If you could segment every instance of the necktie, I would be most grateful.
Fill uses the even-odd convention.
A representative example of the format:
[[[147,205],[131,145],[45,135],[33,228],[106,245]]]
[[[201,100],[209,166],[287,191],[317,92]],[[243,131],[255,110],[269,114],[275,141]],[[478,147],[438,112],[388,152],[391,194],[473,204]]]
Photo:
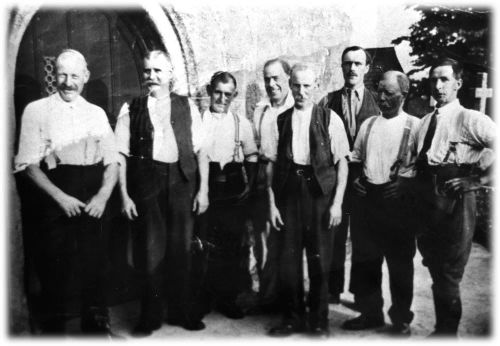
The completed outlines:
[[[356,124],[353,103],[352,105],[353,90],[351,89],[347,89],[347,94],[348,112],[349,114],[348,125],[351,137],[354,138],[356,130]]]
[[[417,161],[417,166],[421,168],[422,166],[427,164],[427,152],[432,144],[432,140],[434,136],[436,128],[437,120],[438,109],[437,108],[431,117],[431,118],[427,132],[425,136],[422,148],[418,156]]]

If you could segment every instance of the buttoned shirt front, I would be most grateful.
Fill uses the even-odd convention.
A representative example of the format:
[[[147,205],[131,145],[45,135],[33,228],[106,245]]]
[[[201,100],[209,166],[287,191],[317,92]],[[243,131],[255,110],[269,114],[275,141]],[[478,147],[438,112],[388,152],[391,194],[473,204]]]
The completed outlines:
[[[238,116],[229,111],[226,113],[214,113],[207,110],[203,113],[202,124],[205,139],[203,145],[211,162],[219,162],[222,170],[227,163],[232,161],[239,162],[246,160],[250,162],[256,162],[258,152],[254,137],[251,123],[247,118]],[[239,133],[239,140],[236,144],[236,124],[238,125]],[[237,153],[234,152],[237,145],[238,147]],[[236,122],[235,116],[238,118]]]
[[[260,142],[259,151],[259,155],[262,159],[267,160],[276,156],[276,152],[272,152],[277,148],[273,144],[274,140],[278,137],[277,116],[294,105],[294,100],[290,91],[288,93],[282,106],[272,107],[270,100],[267,97],[257,104],[253,117],[253,125],[257,141]]]
[[[292,115],[292,148],[293,162],[302,165],[311,165],[310,152],[310,128],[313,106],[302,110],[294,108]],[[349,146],[343,123],[339,116],[334,112],[330,110],[330,120],[328,128],[328,132],[330,140],[330,148],[335,165],[341,158],[349,157]],[[277,152],[279,136],[275,136],[273,143],[273,152]],[[276,153],[270,160],[276,161]]]
[[[464,164],[473,164],[480,161],[485,148],[492,148],[497,130],[496,124],[486,115],[477,111],[467,109],[460,105],[459,99],[457,99],[438,109],[436,129],[431,145],[427,153],[428,161],[429,165],[436,165],[450,163],[459,165]],[[423,144],[433,112],[423,117],[418,134],[418,153],[422,148]],[[464,115],[462,118],[458,115],[462,113]]]
[[[368,125],[372,118],[368,119],[362,124],[355,142],[351,158],[352,162],[362,162],[364,174],[369,182],[373,184],[382,184],[390,181],[391,169],[397,158],[404,131],[408,118],[411,120],[411,129],[407,147],[408,152],[405,160],[400,167],[399,176],[408,177],[415,177],[415,167],[417,135],[419,127],[420,119],[403,112],[392,118],[388,119],[381,116],[376,116],[368,137],[368,142],[365,144]]]
[[[357,114],[359,113],[364,95],[364,84],[362,84],[355,88],[348,88],[344,86],[342,90],[342,107],[344,119],[346,119],[349,128],[351,132],[351,136],[354,137],[356,130],[357,125],[356,120]],[[351,93],[350,101],[348,94],[348,89],[350,89]]]
[[[101,162],[105,165],[118,161],[119,157],[116,146],[114,135],[104,110],[97,106],[90,103],[80,96],[74,102],[65,102],[57,92],[47,97],[33,102],[27,105],[23,113],[18,155],[15,158],[15,171],[17,172],[25,169],[28,165],[37,164],[44,160],[50,170],[59,165],[91,165]]]
[[[160,162],[171,163],[178,161],[178,148],[173,129],[170,120],[170,99],[159,99],[149,96],[147,100],[147,106],[151,122],[153,126],[153,159]],[[125,103],[122,107],[119,114],[115,131],[118,148],[119,152],[128,156],[130,151],[130,125],[129,104]],[[190,112],[192,121],[191,128],[193,148],[194,152],[198,152],[203,141],[203,133],[201,129],[201,116],[195,104],[189,99]]]

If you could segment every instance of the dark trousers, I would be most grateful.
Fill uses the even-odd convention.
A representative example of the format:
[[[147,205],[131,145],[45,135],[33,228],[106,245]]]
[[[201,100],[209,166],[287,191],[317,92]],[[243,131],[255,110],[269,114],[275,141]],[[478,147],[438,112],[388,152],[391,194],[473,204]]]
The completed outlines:
[[[296,170],[291,169],[283,194],[278,204],[279,209],[284,222],[284,227],[280,232],[280,254],[279,263],[280,291],[285,321],[294,324],[302,324],[306,313],[306,304],[304,294],[303,253],[304,247],[306,252],[310,286],[307,301],[307,306],[309,310],[309,322],[312,327],[318,326],[327,327],[328,319],[328,276],[330,268],[334,229],[328,229],[329,211],[332,196],[326,196],[321,194],[318,187],[313,184],[312,168],[300,175],[296,174]]]
[[[233,162],[227,163],[222,170],[218,162],[211,162],[209,174],[209,191],[210,204],[208,210],[198,218],[198,236],[205,242],[204,260],[200,262],[201,269],[196,268],[202,274],[200,290],[197,294],[197,309],[199,314],[203,315],[209,312],[214,301],[221,309],[225,306],[233,307],[240,292],[249,287],[251,281],[248,268],[249,246],[246,238],[247,234],[246,221],[248,216],[246,200],[238,197],[245,187],[241,163]]]
[[[248,272],[247,263],[248,250],[244,240],[246,230],[245,219],[245,205],[222,205],[212,204],[200,220],[201,237],[207,241],[209,245],[204,266],[203,281],[199,301],[205,313],[211,309],[212,303],[219,305],[234,305],[239,294],[246,285]]]
[[[257,271],[259,282],[259,300],[262,305],[271,305],[276,303],[279,295],[278,282],[278,267],[279,263],[278,242],[278,232],[270,227],[268,220],[269,204],[268,199],[268,195],[266,191],[259,191],[249,202],[249,208],[253,230],[253,234],[254,242],[253,251],[256,261]]]
[[[432,191],[432,184],[423,181],[421,188],[423,198],[420,202],[422,209],[421,219],[424,220],[424,227],[418,238],[418,246],[423,258],[423,262],[428,268],[433,281],[432,289],[434,299],[436,319],[435,331],[439,333],[452,334],[457,333],[462,311],[459,286],[463,276],[465,267],[469,258],[476,221],[476,197],[474,192],[466,192],[453,200],[435,196]]]
[[[42,327],[47,332],[63,332],[65,320],[75,300],[79,302],[82,315],[82,325],[87,319],[102,318],[107,318],[104,280],[106,260],[105,252],[106,246],[102,220],[90,217],[82,211],[81,216],[67,217],[59,206],[46,195],[46,200],[40,201],[40,206],[43,210],[40,231],[38,235],[37,246],[36,265],[40,278],[44,320]],[[103,176],[103,165],[83,166],[60,165],[56,168],[46,172],[49,179],[63,191],[85,203],[96,194],[101,185]]]
[[[191,306],[190,292],[191,256],[190,248],[192,238],[194,218],[192,210],[192,203],[195,191],[195,184],[194,179],[187,181],[183,176],[177,163],[170,163],[152,162],[151,167],[152,173],[156,176],[156,193],[134,198],[139,216],[132,224],[134,232],[134,259],[136,267],[142,275],[142,317],[143,321],[155,324],[162,320],[163,314],[163,305],[166,300],[167,306],[167,318],[182,321],[189,318]]]
[[[331,267],[329,277],[329,293],[333,296],[337,296],[344,292],[345,278],[346,243],[347,243],[348,232],[350,220],[350,213],[343,212],[341,224],[336,228],[334,237]]]
[[[392,304],[389,310],[389,315],[393,323],[410,323],[414,317],[410,309],[413,297],[413,283],[414,271],[413,260],[416,250],[414,229],[409,222],[410,212],[404,197],[390,200],[383,198],[379,186],[369,184],[367,197],[359,198],[353,208],[353,223],[351,235],[353,250],[353,274],[351,280],[351,288],[356,297],[356,302],[361,313],[374,318],[383,318],[382,278],[382,265],[385,257],[388,267],[391,297]]]

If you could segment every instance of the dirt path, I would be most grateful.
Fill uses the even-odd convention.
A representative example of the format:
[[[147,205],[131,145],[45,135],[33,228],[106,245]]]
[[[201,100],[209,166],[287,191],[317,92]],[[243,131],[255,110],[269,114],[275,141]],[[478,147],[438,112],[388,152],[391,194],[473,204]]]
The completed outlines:
[[[474,244],[469,262],[466,268],[465,275],[462,285],[463,315],[459,331],[459,336],[464,339],[487,338],[490,333],[490,325],[492,309],[491,286],[491,254],[480,245]],[[179,338],[193,340],[212,340],[222,338],[244,337],[249,338],[263,338],[267,340],[275,340],[266,336],[267,329],[280,321],[280,315],[255,315],[247,316],[241,320],[230,320],[217,313],[213,312],[204,319],[207,327],[204,331],[190,332],[178,327],[164,326],[147,339]],[[434,320],[434,311],[430,287],[432,282],[426,268],[422,266],[419,252],[415,258],[415,294],[412,308],[415,314],[415,318],[412,324],[412,339],[422,339],[433,330]],[[345,319],[356,317],[357,313],[342,304],[330,306],[330,322],[331,334],[330,339],[340,338],[349,339],[367,338],[372,339],[388,338],[382,329],[357,332],[344,331],[339,327]],[[117,334],[127,338],[132,338],[129,333],[136,321],[138,313],[138,304],[134,302],[112,308],[112,328]],[[386,312],[391,302],[388,289],[387,270],[384,265],[384,277],[383,288]],[[345,293],[341,297],[343,302],[352,302],[352,295]],[[295,335],[286,339],[306,339],[306,336]]]

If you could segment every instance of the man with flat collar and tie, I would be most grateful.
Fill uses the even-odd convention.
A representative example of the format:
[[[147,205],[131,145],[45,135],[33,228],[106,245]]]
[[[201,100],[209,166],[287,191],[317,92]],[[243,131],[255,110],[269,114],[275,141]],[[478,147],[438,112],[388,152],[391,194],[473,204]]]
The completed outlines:
[[[285,336],[304,331],[305,324],[308,322],[310,333],[315,336],[325,337],[329,335],[328,314],[328,275],[330,266],[335,228],[341,222],[343,197],[347,178],[347,157],[349,153],[348,143],[341,119],[332,111],[326,108],[317,106],[313,101],[313,96],[317,86],[317,79],[312,66],[297,63],[292,69],[290,81],[290,88],[295,101],[294,107],[290,108],[278,116],[278,137],[274,142],[276,156],[272,158],[268,171],[269,214],[272,226],[280,231],[279,276],[280,300],[283,316],[282,323],[270,330],[270,334],[276,336]],[[304,248],[306,252],[310,285],[307,303],[304,296],[303,257]],[[308,321],[304,320],[308,306]]]
[[[267,96],[257,104],[253,118],[254,131],[259,152],[259,167],[257,179],[255,186],[255,193],[252,194],[250,211],[252,215],[255,242],[254,249],[259,280],[259,305],[262,310],[269,311],[276,309],[279,290],[277,286],[278,272],[277,230],[271,229],[268,219],[268,213],[266,183],[266,170],[269,163],[269,158],[275,156],[272,152],[273,138],[277,138],[277,118],[279,114],[293,106],[294,100],[289,88],[290,66],[285,60],[276,58],[268,61],[264,64],[263,71],[264,82]]]
[[[490,180],[485,167],[481,167],[481,157],[485,150],[492,148],[497,132],[497,125],[485,114],[462,107],[456,95],[462,85],[462,67],[455,59],[441,58],[432,65],[429,74],[431,94],[436,101],[436,110],[423,118],[418,134],[417,181],[419,185],[421,214],[420,219],[424,222],[422,232],[418,238],[418,246],[423,258],[424,265],[428,267],[433,283],[432,288],[436,318],[435,330],[432,335],[456,337],[462,311],[459,286],[470,254],[472,239],[476,224],[476,200],[475,191]]]
[[[342,54],[342,70],[344,78],[344,87],[328,94],[318,104],[330,108],[340,116],[343,122],[351,151],[362,123],[368,118],[380,113],[373,92],[364,86],[364,76],[368,73],[371,62],[371,55],[361,47],[357,46],[346,47]],[[351,230],[351,238],[357,230],[350,216],[351,212],[353,192],[351,188],[353,179],[349,172],[347,188],[344,199],[344,213],[341,224],[338,228],[335,237],[331,271],[329,281],[330,302],[336,304],[340,303],[340,294],[344,291],[345,273],[346,243],[349,226]],[[351,276],[350,291],[356,295],[356,288],[352,278],[357,276],[358,269],[356,256],[354,252],[351,270]],[[353,253],[358,247],[364,244],[353,244]]]

